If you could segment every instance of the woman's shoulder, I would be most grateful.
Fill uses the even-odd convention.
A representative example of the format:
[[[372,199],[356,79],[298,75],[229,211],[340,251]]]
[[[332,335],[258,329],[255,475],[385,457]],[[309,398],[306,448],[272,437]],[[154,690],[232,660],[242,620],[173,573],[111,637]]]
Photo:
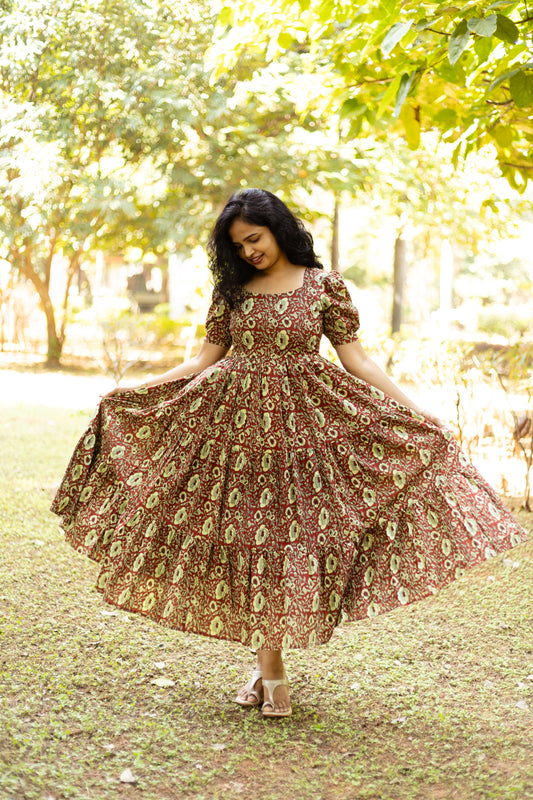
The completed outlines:
[[[327,271],[323,269],[312,268],[310,271],[310,282],[322,291],[331,292],[337,291],[345,286],[345,283],[341,273],[335,270]]]

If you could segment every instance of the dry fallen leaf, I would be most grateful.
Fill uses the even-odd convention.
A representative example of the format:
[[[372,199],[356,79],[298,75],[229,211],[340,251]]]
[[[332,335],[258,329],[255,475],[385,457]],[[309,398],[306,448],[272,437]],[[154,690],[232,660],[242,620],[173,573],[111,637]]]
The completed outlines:
[[[137,779],[129,768],[123,771],[120,775],[120,782],[129,784],[133,784],[137,783]]]
[[[175,682],[168,678],[163,677],[152,680],[151,683],[159,687],[164,688],[171,687],[175,685]]]

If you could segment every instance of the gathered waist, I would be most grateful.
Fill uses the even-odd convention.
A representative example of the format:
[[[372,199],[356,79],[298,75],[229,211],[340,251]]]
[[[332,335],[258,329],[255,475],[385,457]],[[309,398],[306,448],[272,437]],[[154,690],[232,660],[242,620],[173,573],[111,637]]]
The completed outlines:
[[[326,360],[319,353],[308,354],[292,353],[284,354],[264,355],[256,351],[252,354],[238,352],[225,357],[226,367],[239,373],[276,374],[282,377],[293,373],[297,374],[315,370],[322,367]]]
[[[226,357],[230,359],[264,363],[291,361],[291,362],[323,360],[321,355],[317,352],[307,354],[293,351],[283,352],[270,352],[272,351],[261,352],[256,350],[253,352],[235,351]]]

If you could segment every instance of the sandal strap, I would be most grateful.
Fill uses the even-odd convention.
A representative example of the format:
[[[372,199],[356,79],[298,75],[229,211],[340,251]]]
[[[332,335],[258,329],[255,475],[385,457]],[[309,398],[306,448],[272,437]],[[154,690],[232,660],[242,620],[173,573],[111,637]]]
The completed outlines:
[[[278,686],[283,685],[289,686],[289,682],[286,676],[284,678],[277,680],[268,680],[263,678],[263,691],[266,687],[270,700],[263,700],[263,707],[268,706],[275,708],[274,698],[274,694],[275,690]]]
[[[253,696],[260,702],[262,699],[260,692],[254,688],[259,680],[262,679],[262,671],[259,669],[255,669],[252,673],[249,683],[249,688],[246,693]]]
[[[262,671],[260,670],[253,670],[252,675],[249,682],[250,692],[248,693],[254,693],[253,690],[257,682],[261,679],[262,679]]]

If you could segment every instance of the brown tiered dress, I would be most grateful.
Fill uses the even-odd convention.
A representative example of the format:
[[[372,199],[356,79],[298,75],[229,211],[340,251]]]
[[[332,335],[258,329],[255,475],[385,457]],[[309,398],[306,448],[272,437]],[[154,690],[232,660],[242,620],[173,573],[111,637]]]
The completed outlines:
[[[301,289],[271,295],[248,293],[233,311],[215,295],[206,321],[207,341],[233,349],[225,358],[199,373],[158,386],[104,398],[74,453],[51,509],[61,517],[68,542],[101,565],[96,585],[108,602],[177,629],[235,641],[256,648],[304,647],[328,641],[339,621],[377,615],[426,596],[461,575],[466,568],[524,541],[527,536],[458,447],[452,435],[318,355],[322,333],[336,346],[357,339],[358,316],[340,274],[307,268]]]

